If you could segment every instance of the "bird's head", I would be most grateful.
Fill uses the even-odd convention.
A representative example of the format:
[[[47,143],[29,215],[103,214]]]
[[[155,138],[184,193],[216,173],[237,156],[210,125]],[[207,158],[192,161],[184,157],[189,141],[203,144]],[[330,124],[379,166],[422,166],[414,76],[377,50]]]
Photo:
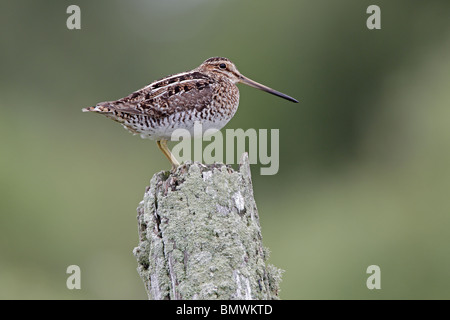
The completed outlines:
[[[238,83],[242,83],[275,95],[296,103],[298,103],[297,100],[287,95],[261,84],[246,77],[241,74],[237,69],[233,62],[226,58],[222,57],[214,57],[206,60],[196,69],[207,74],[226,78],[235,84]]]

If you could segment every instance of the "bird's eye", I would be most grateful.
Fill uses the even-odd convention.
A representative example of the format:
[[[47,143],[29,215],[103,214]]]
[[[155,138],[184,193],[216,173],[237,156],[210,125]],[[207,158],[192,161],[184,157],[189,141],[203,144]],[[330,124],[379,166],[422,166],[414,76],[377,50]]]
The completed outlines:
[[[218,66],[222,69],[225,69],[226,68],[226,64],[224,63],[222,63]]]

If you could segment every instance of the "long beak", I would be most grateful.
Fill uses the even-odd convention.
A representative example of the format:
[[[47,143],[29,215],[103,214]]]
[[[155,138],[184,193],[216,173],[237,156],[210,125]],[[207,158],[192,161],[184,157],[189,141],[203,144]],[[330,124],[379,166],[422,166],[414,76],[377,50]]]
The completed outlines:
[[[280,97],[293,102],[297,103],[299,102],[295,99],[285,94],[268,87],[250,79],[244,76],[240,75],[240,82],[250,86],[264,91],[269,93]]]

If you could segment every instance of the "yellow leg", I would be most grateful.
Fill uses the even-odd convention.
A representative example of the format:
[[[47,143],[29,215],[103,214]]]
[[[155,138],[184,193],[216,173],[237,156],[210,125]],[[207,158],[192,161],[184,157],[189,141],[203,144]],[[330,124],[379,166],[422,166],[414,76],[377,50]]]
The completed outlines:
[[[167,140],[159,140],[158,139],[157,144],[159,148],[171,163],[172,165],[172,169],[175,169],[180,165],[176,159],[172,154],[168,148],[167,145]]]

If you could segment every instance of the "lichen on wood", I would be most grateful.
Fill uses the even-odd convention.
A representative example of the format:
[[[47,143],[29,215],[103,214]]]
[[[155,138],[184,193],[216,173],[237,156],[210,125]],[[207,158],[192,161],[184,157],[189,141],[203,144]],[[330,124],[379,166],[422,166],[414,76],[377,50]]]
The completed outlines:
[[[259,216],[254,198],[248,156],[244,154],[238,171],[233,170],[230,166],[218,163],[210,165],[188,162],[177,168],[175,172],[161,172],[154,175],[138,208],[139,245],[133,250],[138,262],[138,272],[144,283],[149,299],[277,299],[282,271],[271,265],[266,265],[268,250],[263,247]]]

